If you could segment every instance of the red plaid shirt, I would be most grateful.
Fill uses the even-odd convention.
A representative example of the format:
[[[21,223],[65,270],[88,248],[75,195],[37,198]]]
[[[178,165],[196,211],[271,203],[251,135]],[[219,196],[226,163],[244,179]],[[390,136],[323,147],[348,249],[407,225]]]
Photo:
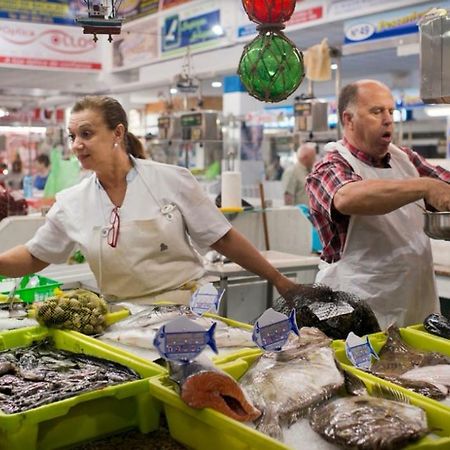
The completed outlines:
[[[346,239],[350,216],[339,213],[333,206],[333,199],[336,192],[344,185],[348,183],[361,180],[360,176],[354,173],[353,169],[337,150],[326,153],[323,159],[316,164],[312,173],[307,177],[306,186],[310,199],[310,206],[311,218],[318,231],[323,247],[321,258],[329,263],[338,261],[341,257]],[[409,148],[401,147],[418,171],[421,177],[438,178],[450,184],[450,172],[438,166],[436,167],[429,164],[425,159]],[[373,158],[349,144],[344,137],[343,143],[357,159],[371,166],[378,166]],[[390,155],[388,152],[382,162],[384,167],[389,167]]]

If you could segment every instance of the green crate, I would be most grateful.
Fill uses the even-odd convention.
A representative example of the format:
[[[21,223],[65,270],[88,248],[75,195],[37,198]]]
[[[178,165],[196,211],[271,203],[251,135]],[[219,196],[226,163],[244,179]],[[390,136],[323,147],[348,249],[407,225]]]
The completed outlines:
[[[27,303],[31,303],[35,301],[43,301],[47,298],[55,294],[55,289],[59,288],[63,283],[38,275],[33,274],[29,274],[23,277],[16,291],[16,296],[20,297],[23,301]],[[38,277],[38,284],[33,287],[26,287],[31,277]],[[0,276],[0,282],[7,280],[8,278]],[[3,294],[8,294],[9,290],[4,291],[0,291]]]
[[[149,380],[151,394],[162,402],[170,433],[173,438],[189,448],[195,450],[210,450],[213,446],[215,450],[292,450],[287,445],[209,408],[201,410],[190,408],[182,401],[168,377],[164,376]],[[448,416],[444,414],[440,408],[436,408],[433,402],[420,396],[420,400],[411,400],[411,403],[420,407],[426,411],[429,427],[440,437],[435,438],[428,436],[411,445],[406,446],[404,450],[450,450],[450,421]],[[227,362],[218,365],[221,369],[237,379],[244,375],[259,355],[255,352],[242,355],[233,361],[231,356]],[[377,378],[373,380],[366,377],[360,377],[370,394],[375,384],[386,384]],[[214,435],[214,445],[210,442]],[[356,371],[357,376],[361,375]]]
[[[136,371],[143,379],[129,382],[82,394],[20,413],[12,414],[5,414],[0,411],[0,450],[46,450],[69,446],[127,429],[137,428],[144,434],[158,429],[161,409],[161,404],[149,393],[148,382],[152,377],[158,377],[165,373],[164,369],[150,362],[137,361],[130,355],[126,356],[123,352],[119,354],[103,346],[101,342],[79,333],[50,329],[43,327],[33,327],[1,333],[0,338],[0,352],[11,348],[29,346],[34,342],[50,337],[57,348],[102,358],[122,364]]]

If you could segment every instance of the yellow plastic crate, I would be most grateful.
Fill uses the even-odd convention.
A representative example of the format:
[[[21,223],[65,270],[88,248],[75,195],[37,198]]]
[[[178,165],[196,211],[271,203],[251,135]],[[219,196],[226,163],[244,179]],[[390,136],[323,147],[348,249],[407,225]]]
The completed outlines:
[[[405,329],[420,333],[424,333],[425,335],[430,336],[438,342],[440,343],[441,348],[449,347],[448,353],[444,353],[448,355],[450,354],[450,339],[438,336],[428,332],[425,328],[423,324],[418,324],[416,325],[409,326]]]
[[[0,352],[12,348],[29,346],[34,342],[50,337],[58,349],[81,353],[102,358],[122,364],[136,371],[142,379],[89,392],[20,413],[10,414],[0,413],[0,450],[33,450],[61,448],[126,429],[137,428],[144,433],[156,430],[159,426],[161,404],[149,393],[148,380],[165,373],[164,369],[153,363],[138,361],[130,355],[116,352],[104,346],[101,342],[79,333],[49,329],[41,326],[3,332],[0,336]]]
[[[427,413],[430,428],[434,429],[436,434],[445,438],[442,442],[448,446],[430,447],[435,448],[450,449],[450,407],[388,381],[354,367],[348,359],[345,350],[345,344],[343,340],[337,340],[332,343],[336,358],[344,369],[353,373],[366,382],[383,384],[404,393],[410,400],[412,404],[416,405],[424,409]],[[419,350],[440,352],[450,357],[450,346],[447,340],[439,339],[430,334],[426,334],[410,328],[400,328],[400,334],[404,342],[410,346]],[[380,332],[369,335],[370,342],[376,352],[379,352],[385,343],[387,338],[384,332]],[[440,445],[440,439],[433,444]]]
[[[170,433],[173,438],[189,448],[195,450],[231,450],[293,450],[285,444],[209,408],[199,410],[188,407],[181,399],[176,391],[172,382],[165,376],[149,380],[151,394],[162,402]],[[446,415],[429,400],[419,396],[423,398],[410,401],[425,410],[430,428],[440,430],[435,432],[440,438],[424,437],[419,441],[404,448],[408,450],[450,450],[450,421]],[[220,364],[220,368],[237,379],[244,375],[259,355],[255,352],[242,355],[233,361],[230,355],[229,360]],[[366,377],[360,377],[370,394],[375,384],[385,384],[377,378],[373,380]],[[360,371],[353,371],[358,377]]]

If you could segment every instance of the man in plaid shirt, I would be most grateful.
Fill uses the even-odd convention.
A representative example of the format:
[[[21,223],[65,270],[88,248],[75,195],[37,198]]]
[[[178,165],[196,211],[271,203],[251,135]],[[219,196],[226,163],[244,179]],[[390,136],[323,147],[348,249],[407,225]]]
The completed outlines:
[[[376,80],[361,80],[343,87],[338,100],[338,111],[343,130],[343,141],[327,144],[327,154],[316,166],[307,179],[307,190],[310,197],[311,217],[320,235],[323,246],[322,260],[316,281],[337,289],[353,293],[366,300],[375,312],[382,328],[395,321],[401,326],[423,321],[428,314],[439,311],[429,238],[423,233],[423,214],[419,206],[428,206],[444,212],[450,209],[450,172],[431,165],[409,148],[400,148],[392,144],[394,100],[388,87]]]

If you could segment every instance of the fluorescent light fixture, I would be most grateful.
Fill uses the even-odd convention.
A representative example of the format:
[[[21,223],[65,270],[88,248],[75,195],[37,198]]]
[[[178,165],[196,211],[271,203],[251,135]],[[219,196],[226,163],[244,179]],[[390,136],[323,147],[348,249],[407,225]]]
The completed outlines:
[[[218,88],[222,87],[222,83],[219,81],[213,81],[211,84],[212,87],[217,88]]]
[[[170,88],[170,94],[175,94],[179,91],[178,90],[177,88]]]
[[[214,24],[211,29],[215,35],[220,36],[224,34],[224,31],[221,25],[219,24]]]
[[[4,132],[25,133],[40,133],[45,134],[46,130],[46,127],[42,127],[32,126],[28,127],[24,126],[23,127],[19,126],[15,127],[16,126],[0,126],[0,132]]]
[[[429,116],[430,117],[441,117],[450,116],[450,106],[433,106],[431,107],[425,107],[424,110],[425,114]]]
[[[336,63],[332,63],[334,64],[331,64],[330,68],[332,69],[330,70],[337,70],[338,66]]]

